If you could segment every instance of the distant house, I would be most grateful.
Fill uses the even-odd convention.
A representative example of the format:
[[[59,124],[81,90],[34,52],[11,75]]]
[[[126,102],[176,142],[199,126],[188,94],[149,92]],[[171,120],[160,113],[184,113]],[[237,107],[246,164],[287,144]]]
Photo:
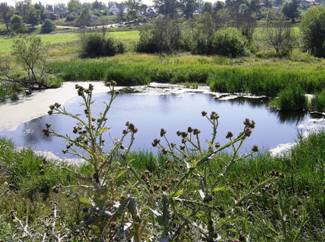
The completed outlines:
[[[300,3],[302,7],[307,8],[312,6],[319,5],[319,3],[317,1],[313,0],[301,0]]]

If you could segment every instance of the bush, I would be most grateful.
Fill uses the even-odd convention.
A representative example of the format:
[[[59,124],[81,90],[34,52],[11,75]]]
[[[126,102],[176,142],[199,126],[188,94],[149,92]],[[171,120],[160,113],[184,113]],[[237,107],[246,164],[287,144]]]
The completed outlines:
[[[47,19],[46,19],[44,23],[42,24],[41,29],[41,33],[45,33],[44,34],[53,32],[55,29],[55,25],[51,20]]]
[[[312,99],[311,104],[311,109],[315,111],[324,112],[325,112],[325,89],[322,90],[322,91],[315,95],[316,96]]]
[[[310,51],[311,54],[317,57],[325,57],[325,7],[314,7],[309,9],[303,17],[301,24],[301,28],[303,41],[304,46],[306,50]]]
[[[165,17],[166,18],[158,18],[154,25],[153,29],[149,29],[145,30],[140,33],[140,39],[135,50],[139,52],[150,53],[162,53],[160,52],[170,53],[181,49],[185,45],[182,41],[182,34],[180,29],[176,21]]]
[[[23,21],[23,18],[21,16],[17,15],[13,15],[11,18],[10,23],[10,29],[12,32],[17,34],[18,33],[22,33],[26,32],[26,27]]]
[[[124,53],[125,49],[123,44],[120,42],[109,38],[105,38],[105,36],[98,34],[90,34],[83,37],[82,42],[82,50],[81,57],[86,58],[91,58],[107,56],[113,56],[120,53]]]
[[[274,22],[270,24],[266,30],[267,30],[267,32],[266,36],[268,45],[270,45],[276,51],[276,55],[280,57],[289,56],[291,53],[295,45],[296,40],[292,29],[290,25],[281,19],[280,21]]]
[[[304,90],[298,85],[292,85],[279,93],[279,98],[278,102],[280,110],[283,111],[302,111],[306,109],[307,105],[307,99],[305,96]]]
[[[216,54],[231,57],[236,57],[245,55],[246,51],[246,41],[244,37],[238,30],[232,29],[222,29],[213,34],[208,40],[207,46],[208,44],[207,53],[205,54]]]

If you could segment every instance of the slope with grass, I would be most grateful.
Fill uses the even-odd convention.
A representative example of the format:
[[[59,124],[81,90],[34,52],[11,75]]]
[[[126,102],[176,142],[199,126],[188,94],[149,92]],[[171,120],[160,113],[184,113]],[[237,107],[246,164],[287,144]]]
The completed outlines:
[[[241,237],[248,237],[253,241],[322,241],[324,234],[324,186],[325,133],[312,135],[298,144],[293,150],[291,156],[283,158],[271,158],[266,154],[262,154],[253,159],[249,158],[242,160],[231,167],[227,176],[220,180],[218,187],[214,191],[214,200],[210,205],[215,207],[221,215],[216,225],[219,232],[224,238],[235,239]],[[69,229],[76,231],[80,222],[78,215],[83,213],[77,209],[83,204],[75,204],[74,192],[62,192],[69,187],[73,187],[78,183],[78,179],[70,166],[47,162],[29,150],[16,151],[14,145],[8,141],[1,139],[0,144],[0,176],[1,182],[0,191],[7,194],[0,198],[1,217],[0,240],[7,240],[14,234],[19,234],[19,225],[11,218],[10,211],[16,211],[15,216],[22,218],[28,217],[30,227],[42,229],[40,221],[48,216],[51,210],[51,204],[56,203],[62,220]],[[164,161],[150,153],[131,153],[128,158],[133,166],[140,174],[150,172],[152,177],[159,176],[159,164]],[[219,170],[227,161],[227,156],[222,155],[210,163],[210,169]],[[232,197],[242,195],[240,204],[234,205]],[[139,193],[139,204],[145,208],[146,202]],[[90,172],[89,168],[81,167],[79,172],[84,173]],[[228,209],[232,210],[229,216]]]

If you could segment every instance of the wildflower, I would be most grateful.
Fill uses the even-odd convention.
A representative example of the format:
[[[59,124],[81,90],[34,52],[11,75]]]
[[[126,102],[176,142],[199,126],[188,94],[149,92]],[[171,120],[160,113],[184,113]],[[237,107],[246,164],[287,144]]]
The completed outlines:
[[[252,152],[258,152],[258,146],[254,145],[252,148]]]
[[[187,133],[192,133],[193,129],[190,127],[188,127],[187,131],[189,132]]]
[[[193,132],[194,135],[198,135],[200,132],[200,130],[196,129],[194,129]]]
[[[152,146],[155,147],[160,143],[160,140],[158,139],[154,139],[152,143]]]
[[[51,109],[49,112],[48,110],[48,115],[52,115],[53,113],[53,111]]]
[[[185,139],[188,135],[189,134],[185,132],[181,132],[182,139],[183,137]]]
[[[163,137],[166,133],[167,132],[163,129],[161,129],[160,132],[160,136]]]
[[[56,109],[57,108],[61,107],[61,104],[60,104],[56,102],[54,105]]]
[[[229,131],[226,136],[227,139],[234,137],[233,136],[232,132]]]
[[[215,120],[219,118],[219,116],[216,112],[212,112],[210,116],[211,121],[212,120]]]
[[[43,129],[43,134],[48,137],[49,137],[50,133],[50,131],[46,128],[47,129]]]
[[[94,87],[92,84],[89,84],[89,90],[92,91],[93,91]]]
[[[207,114],[207,112],[206,111],[202,111],[201,113],[204,118]]]

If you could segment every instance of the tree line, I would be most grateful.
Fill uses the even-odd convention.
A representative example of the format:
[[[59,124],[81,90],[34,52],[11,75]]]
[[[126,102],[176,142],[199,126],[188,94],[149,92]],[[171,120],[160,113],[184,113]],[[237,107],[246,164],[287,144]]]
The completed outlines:
[[[36,25],[47,22],[48,27],[50,21],[59,20],[64,20],[64,24],[71,24],[79,27],[83,27],[93,25],[108,24],[108,16],[115,16],[115,21],[122,22],[150,22],[151,19],[161,15],[174,19],[182,18],[187,19],[193,19],[197,15],[207,13],[211,13],[223,10],[225,15],[237,22],[247,21],[247,16],[255,20],[274,18],[275,16],[282,15],[293,22],[299,20],[301,12],[310,6],[324,3],[324,0],[316,0],[313,2],[302,0],[235,0],[217,1],[213,3],[200,0],[154,0],[151,6],[144,3],[140,0],[128,0],[118,3],[111,0],[107,3],[96,1],[89,3],[82,3],[78,0],[71,0],[66,4],[43,5],[41,2],[32,4],[31,0],[18,1],[13,7],[4,2],[0,3],[0,21],[5,24],[7,32],[19,33],[34,29]],[[50,26],[46,32],[51,32],[54,28]]]

